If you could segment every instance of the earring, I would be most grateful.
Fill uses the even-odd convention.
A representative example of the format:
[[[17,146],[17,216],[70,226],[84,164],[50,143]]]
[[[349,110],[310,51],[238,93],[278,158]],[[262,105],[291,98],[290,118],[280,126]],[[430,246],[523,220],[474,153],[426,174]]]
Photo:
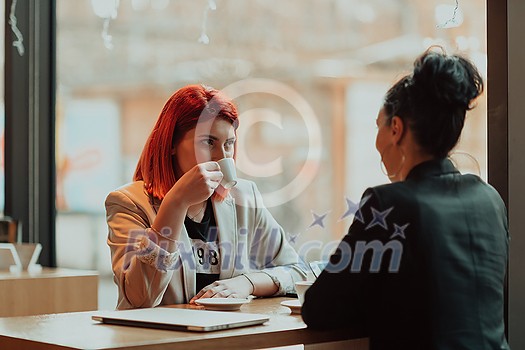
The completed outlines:
[[[387,169],[386,171],[386,166],[385,166],[381,156],[380,164],[380,168],[382,173],[386,176],[390,178],[390,174],[389,176]]]
[[[448,155],[448,158],[458,170],[462,173],[472,173],[481,178],[481,168],[479,163],[475,157],[468,153],[463,151],[454,151]],[[460,159],[462,158],[457,156],[464,156],[469,161],[465,162]],[[469,168],[473,170],[469,171]]]
[[[399,149],[401,153],[401,161],[400,165],[395,173],[391,174],[389,174],[383,161],[383,154],[379,154],[381,155],[380,166],[382,173],[387,176],[391,180],[397,177],[398,173],[400,172],[403,167],[406,160],[406,158],[404,152],[402,148],[399,148]],[[389,145],[393,147],[393,144]]]

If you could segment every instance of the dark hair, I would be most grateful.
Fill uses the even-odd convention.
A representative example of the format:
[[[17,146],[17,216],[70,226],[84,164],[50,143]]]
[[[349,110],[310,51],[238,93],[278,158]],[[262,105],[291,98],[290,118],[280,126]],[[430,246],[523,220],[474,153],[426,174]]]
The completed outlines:
[[[413,73],[404,77],[393,86],[387,92],[383,106],[389,122],[393,116],[398,116],[406,123],[415,136],[415,140],[425,151],[438,158],[445,158],[458,142],[464,123],[466,112],[474,107],[470,104],[483,92],[483,80],[475,66],[467,59],[458,55],[447,55],[443,52],[439,53],[429,49],[415,60]]]
[[[137,165],[133,179],[135,181],[143,180],[148,193],[156,198],[163,199],[165,195],[171,188],[177,180],[174,170],[172,151],[173,147],[178,145],[184,135],[190,130],[195,129],[198,123],[215,118],[227,120],[237,129],[238,125],[238,111],[232,100],[218,90],[205,85],[190,85],[179,89],[166,102],[146,143]]]

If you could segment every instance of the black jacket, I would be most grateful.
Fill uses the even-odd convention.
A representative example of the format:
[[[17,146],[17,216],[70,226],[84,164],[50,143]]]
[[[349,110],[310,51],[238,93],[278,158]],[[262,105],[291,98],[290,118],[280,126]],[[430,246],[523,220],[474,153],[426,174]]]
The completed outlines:
[[[371,349],[509,349],[504,334],[504,287],[508,250],[508,226],[505,206],[499,195],[492,187],[474,175],[461,175],[447,159],[425,162],[414,167],[405,181],[371,188],[365,192],[348,233],[343,239],[327,267],[306,294],[302,311],[303,319],[310,328],[346,327],[360,330],[370,337]]]

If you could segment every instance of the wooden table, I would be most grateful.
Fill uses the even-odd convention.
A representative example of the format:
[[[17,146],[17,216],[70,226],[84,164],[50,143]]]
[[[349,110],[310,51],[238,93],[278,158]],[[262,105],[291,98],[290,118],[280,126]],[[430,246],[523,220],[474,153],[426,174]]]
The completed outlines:
[[[318,349],[321,343],[330,343],[333,348],[341,348],[357,350],[368,349],[368,338],[362,338],[350,330],[340,330],[318,331],[307,329],[300,316],[291,314],[289,309],[279,303],[290,298],[267,298],[255,300],[242,306],[241,312],[270,314],[270,321],[262,325],[206,333],[184,332],[101,324],[91,320],[91,316],[96,312],[86,312],[10,318],[0,318],[0,349],[29,349],[33,350],[48,349],[187,349],[257,349],[302,344],[308,349]],[[173,307],[191,307],[187,304]]]
[[[56,268],[45,268],[38,272],[23,271],[19,272],[0,272],[0,317],[36,315],[40,314],[97,310],[98,306],[98,274],[94,271],[77,270]]]

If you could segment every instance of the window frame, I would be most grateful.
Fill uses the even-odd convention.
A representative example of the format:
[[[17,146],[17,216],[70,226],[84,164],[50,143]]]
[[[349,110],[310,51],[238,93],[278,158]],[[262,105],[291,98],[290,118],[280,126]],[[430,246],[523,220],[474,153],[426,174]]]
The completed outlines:
[[[6,0],[5,5],[5,179],[5,215],[15,218],[23,223],[21,238],[23,242],[39,242],[43,247],[40,258],[40,263],[45,266],[56,267],[55,240],[55,146],[55,88],[56,73],[55,65],[56,43],[55,38],[56,8],[54,0],[18,0],[16,8],[17,26],[23,35],[25,51],[22,56],[12,44],[14,36],[9,23],[9,16],[12,0]]]

